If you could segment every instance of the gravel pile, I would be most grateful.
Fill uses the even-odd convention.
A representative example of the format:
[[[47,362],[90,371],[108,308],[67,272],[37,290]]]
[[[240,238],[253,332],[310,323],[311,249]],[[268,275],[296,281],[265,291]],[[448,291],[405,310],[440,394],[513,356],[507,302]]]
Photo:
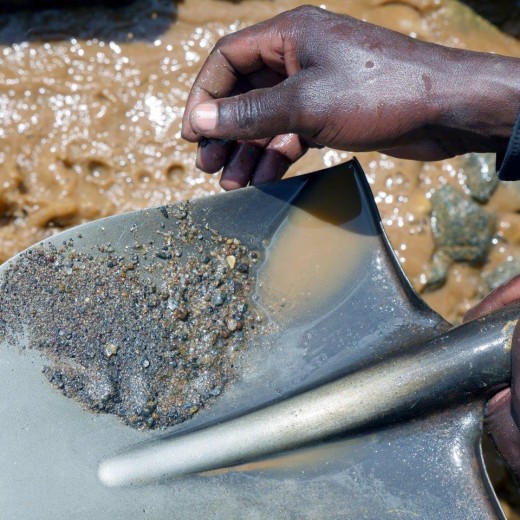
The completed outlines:
[[[192,220],[187,202],[161,211],[175,223],[168,232],[161,232],[162,245],[151,250],[137,242],[124,256],[117,255],[110,244],[101,245],[94,256],[78,251],[72,239],[58,247],[48,246],[31,248],[7,270],[0,286],[0,334],[13,344],[18,334],[26,333],[29,347],[42,353],[50,361],[43,371],[51,383],[65,395],[78,401],[92,411],[116,414],[127,424],[136,428],[163,428],[187,420],[222,392],[226,384],[232,377],[236,356],[262,324],[262,318],[252,301],[254,265],[258,260],[258,252],[249,250],[236,239],[221,236],[206,225],[197,225]],[[146,256],[156,258],[150,265],[141,262]]]

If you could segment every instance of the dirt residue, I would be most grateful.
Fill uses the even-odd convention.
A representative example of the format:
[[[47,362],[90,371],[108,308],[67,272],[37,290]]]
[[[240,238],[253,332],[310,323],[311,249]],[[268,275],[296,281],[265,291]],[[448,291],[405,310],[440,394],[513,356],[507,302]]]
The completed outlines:
[[[236,239],[223,237],[206,226],[202,228],[192,221],[187,202],[161,209],[165,217],[175,221],[162,236],[162,245],[151,247],[137,242],[131,244],[124,255],[117,254],[110,244],[101,244],[93,254],[77,251],[76,246],[81,237],[67,241],[57,248],[50,245],[27,250],[5,273],[0,289],[0,336],[15,341],[20,333],[26,335],[28,348],[41,352],[50,363],[43,371],[55,387],[93,411],[115,414],[127,424],[137,428],[163,428],[186,420],[221,393],[234,372],[233,368],[237,355],[259,327],[262,319],[255,309],[251,296],[254,283],[252,272],[259,253],[249,250]],[[146,267],[140,264],[148,255],[157,259]]]

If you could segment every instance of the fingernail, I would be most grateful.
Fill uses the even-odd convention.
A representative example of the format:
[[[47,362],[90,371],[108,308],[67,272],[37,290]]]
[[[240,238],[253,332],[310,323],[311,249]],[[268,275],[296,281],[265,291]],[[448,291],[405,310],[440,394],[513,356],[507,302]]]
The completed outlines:
[[[212,103],[202,103],[194,108],[190,118],[192,127],[196,132],[204,134],[206,132],[210,132],[216,128],[218,120],[218,109],[216,104]]]

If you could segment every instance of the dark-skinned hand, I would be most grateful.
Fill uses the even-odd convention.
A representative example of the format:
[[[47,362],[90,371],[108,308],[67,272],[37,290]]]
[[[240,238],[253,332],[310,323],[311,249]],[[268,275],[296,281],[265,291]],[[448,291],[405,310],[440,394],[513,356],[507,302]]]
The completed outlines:
[[[309,146],[324,145],[338,149],[353,151],[379,150],[396,157],[424,160],[436,160],[471,151],[504,151],[517,112],[520,71],[517,59],[444,47],[420,41],[348,16],[338,15],[319,8],[304,6],[222,38],[210,54],[193,85],[184,114],[182,135],[187,140],[199,143],[197,164],[204,172],[213,173],[223,168],[221,184],[225,190],[279,179],[293,162],[300,158]]]
[[[487,404],[485,418],[485,429],[491,435],[496,447],[518,480],[520,476],[520,354],[520,325],[517,324],[513,337],[512,360],[512,374],[511,387],[502,389],[491,398]],[[505,285],[492,292],[476,306],[466,313],[464,320],[467,321],[484,316],[500,308],[520,300],[520,275]]]

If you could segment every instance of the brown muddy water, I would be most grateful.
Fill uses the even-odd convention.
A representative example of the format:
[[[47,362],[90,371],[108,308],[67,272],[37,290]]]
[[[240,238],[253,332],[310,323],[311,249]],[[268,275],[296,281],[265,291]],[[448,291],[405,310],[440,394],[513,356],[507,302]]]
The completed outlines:
[[[220,191],[217,177],[198,172],[194,165],[195,147],[180,138],[180,122],[189,88],[206,55],[221,36],[299,5],[296,0],[226,2],[214,0],[187,0],[178,3],[167,0],[138,0],[121,9],[101,8],[10,13],[0,15],[0,263],[35,242],[71,226],[116,213],[175,202]],[[377,153],[357,154],[368,176],[388,234],[407,275],[427,302],[450,321],[458,322],[465,311],[505,278],[520,272],[520,189],[512,184],[488,184],[484,194],[476,194],[470,178],[476,169],[485,177],[489,168],[477,157],[465,157],[430,164],[390,158]],[[315,3],[416,37],[446,45],[520,57],[520,42],[504,34],[463,5],[451,0],[325,0]],[[450,257],[449,249],[433,239],[431,220],[435,192],[447,184],[472,203],[472,212],[483,210],[495,216],[479,261]],[[290,170],[292,175],[308,172],[349,159],[351,154],[326,149],[314,150]],[[520,496],[498,463],[493,476],[498,491],[512,504],[520,504]],[[503,504],[511,518],[518,518],[509,504]],[[443,286],[439,280],[439,268],[447,276]],[[516,35],[507,20],[501,26]]]

